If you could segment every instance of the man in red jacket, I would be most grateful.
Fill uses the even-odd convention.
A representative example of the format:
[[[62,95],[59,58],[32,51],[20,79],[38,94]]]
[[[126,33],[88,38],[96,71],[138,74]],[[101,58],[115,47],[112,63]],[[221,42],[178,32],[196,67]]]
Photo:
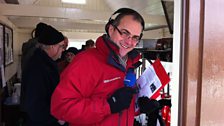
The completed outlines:
[[[107,34],[100,36],[96,42],[96,48],[89,49],[77,55],[72,62],[61,74],[60,82],[53,93],[51,101],[51,112],[57,119],[66,121],[71,126],[133,126],[135,109],[134,105],[135,97],[133,88],[128,87],[124,85],[124,79],[127,72],[131,69],[135,69],[135,64],[139,61],[140,57],[139,53],[137,51],[133,50],[140,40],[144,29],[144,21],[141,15],[134,10],[127,8],[121,8],[114,13],[109,20],[105,28]]]

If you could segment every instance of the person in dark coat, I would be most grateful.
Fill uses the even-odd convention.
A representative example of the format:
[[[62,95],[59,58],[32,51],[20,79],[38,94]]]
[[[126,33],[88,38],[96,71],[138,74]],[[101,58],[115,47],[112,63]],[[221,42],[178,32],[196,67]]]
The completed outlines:
[[[21,107],[25,114],[26,126],[60,126],[58,120],[53,117],[50,113],[50,106],[51,96],[55,88],[59,82],[59,74],[56,62],[55,62],[61,55],[64,50],[65,43],[64,42],[64,37],[61,32],[58,31],[54,28],[48,25],[43,34],[38,39],[40,47],[35,50],[34,53],[27,64],[22,74],[22,82]]]
[[[61,54],[65,56],[61,56],[63,57],[62,60],[57,62],[59,71],[60,74],[69,64],[69,62],[70,64],[75,56],[76,54],[77,56],[78,50],[76,47],[70,47]]]
[[[22,48],[21,66],[21,67],[23,71],[28,62],[30,58],[33,54],[36,48],[38,48],[39,44],[38,46],[38,38],[43,31],[47,26],[47,24],[41,22],[37,24],[35,29],[32,31],[32,35],[34,32],[34,36],[32,36],[32,38],[27,41],[28,42],[23,43]]]

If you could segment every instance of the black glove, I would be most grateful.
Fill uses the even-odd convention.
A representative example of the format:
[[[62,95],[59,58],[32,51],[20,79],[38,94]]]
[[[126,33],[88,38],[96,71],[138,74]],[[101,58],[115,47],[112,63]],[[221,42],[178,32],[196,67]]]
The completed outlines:
[[[133,89],[129,87],[123,87],[114,92],[114,94],[107,100],[110,106],[111,112],[111,113],[115,113],[120,112],[125,109],[129,108],[134,92],[135,93],[134,89]]]
[[[161,107],[164,108],[162,107],[167,106],[171,107],[172,106],[171,101],[171,99],[162,99],[157,102],[159,102]]]
[[[149,114],[159,109],[160,109],[160,105],[158,101],[153,99],[149,99],[148,97],[142,97],[138,98],[138,103],[140,110],[141,113],[144,113]]]

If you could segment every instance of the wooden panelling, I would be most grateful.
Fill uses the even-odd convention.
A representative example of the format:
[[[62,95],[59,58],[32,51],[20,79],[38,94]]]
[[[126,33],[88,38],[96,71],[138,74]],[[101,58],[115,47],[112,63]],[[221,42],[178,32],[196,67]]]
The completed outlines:
[[[199,126],[200,121],[196,120],[200,114],[200,110],[201,78],[201,65],[202,63],[201,58],[203,41],[201,39],[203,35],[200,33],[204,30],[203,29],[201,25],[203,22],[203,15],[201,14],[203,10],[201,10],[203,7],[201,3],[201,1],[189,0],[190,1],[185,1],[185,10],[183,15],[184,17],[184,30],[186,31],[183,31],[184,35],[184,39],[182,50],[184,51],[183,72],[184,73],[183,78],[183,82],[182,86],[183,90],[182,95],[183,100],[182,107],[183,117],[181,126]]]
[[[182,109],[183,115],[182,122],[181,126],[223,126],[224,122],[223,118],[224,114],[223,112],[224,110],[223,106],[224,104],[224,91],[224,59],[223,57],[224,49],[221,48],[224,46],[223,38],[224,28],[223,26],[224,18],[223,14],[224,10],[224,0],[197,0],[199,1],[191,0],[185,2],[183,18],[184,16],[184,21],[183,42],[184,63],[183,74],[184,72],[183,94],[182,98],[184,99]]]
[[[223,25],[224,19],[224,1],[222,0],[205,0],[205,6],[204,33],[204,42],[203,57],[202,82],[201,115],[201,126],[223,126],[224,122],[223,118],[224,116],[224,112],[223,114],[224,109],[223,105],[224,105],[224,70],[224,48],[223,50],[224,44],[224,29]]]

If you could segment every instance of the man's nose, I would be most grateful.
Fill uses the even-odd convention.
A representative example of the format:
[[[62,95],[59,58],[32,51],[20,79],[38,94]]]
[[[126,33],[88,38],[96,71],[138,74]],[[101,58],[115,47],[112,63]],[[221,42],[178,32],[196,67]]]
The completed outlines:
[[[129,44],[133,44],[134,40],[133,42],[133,37],[129,35],[126,39],[126,42]]]

